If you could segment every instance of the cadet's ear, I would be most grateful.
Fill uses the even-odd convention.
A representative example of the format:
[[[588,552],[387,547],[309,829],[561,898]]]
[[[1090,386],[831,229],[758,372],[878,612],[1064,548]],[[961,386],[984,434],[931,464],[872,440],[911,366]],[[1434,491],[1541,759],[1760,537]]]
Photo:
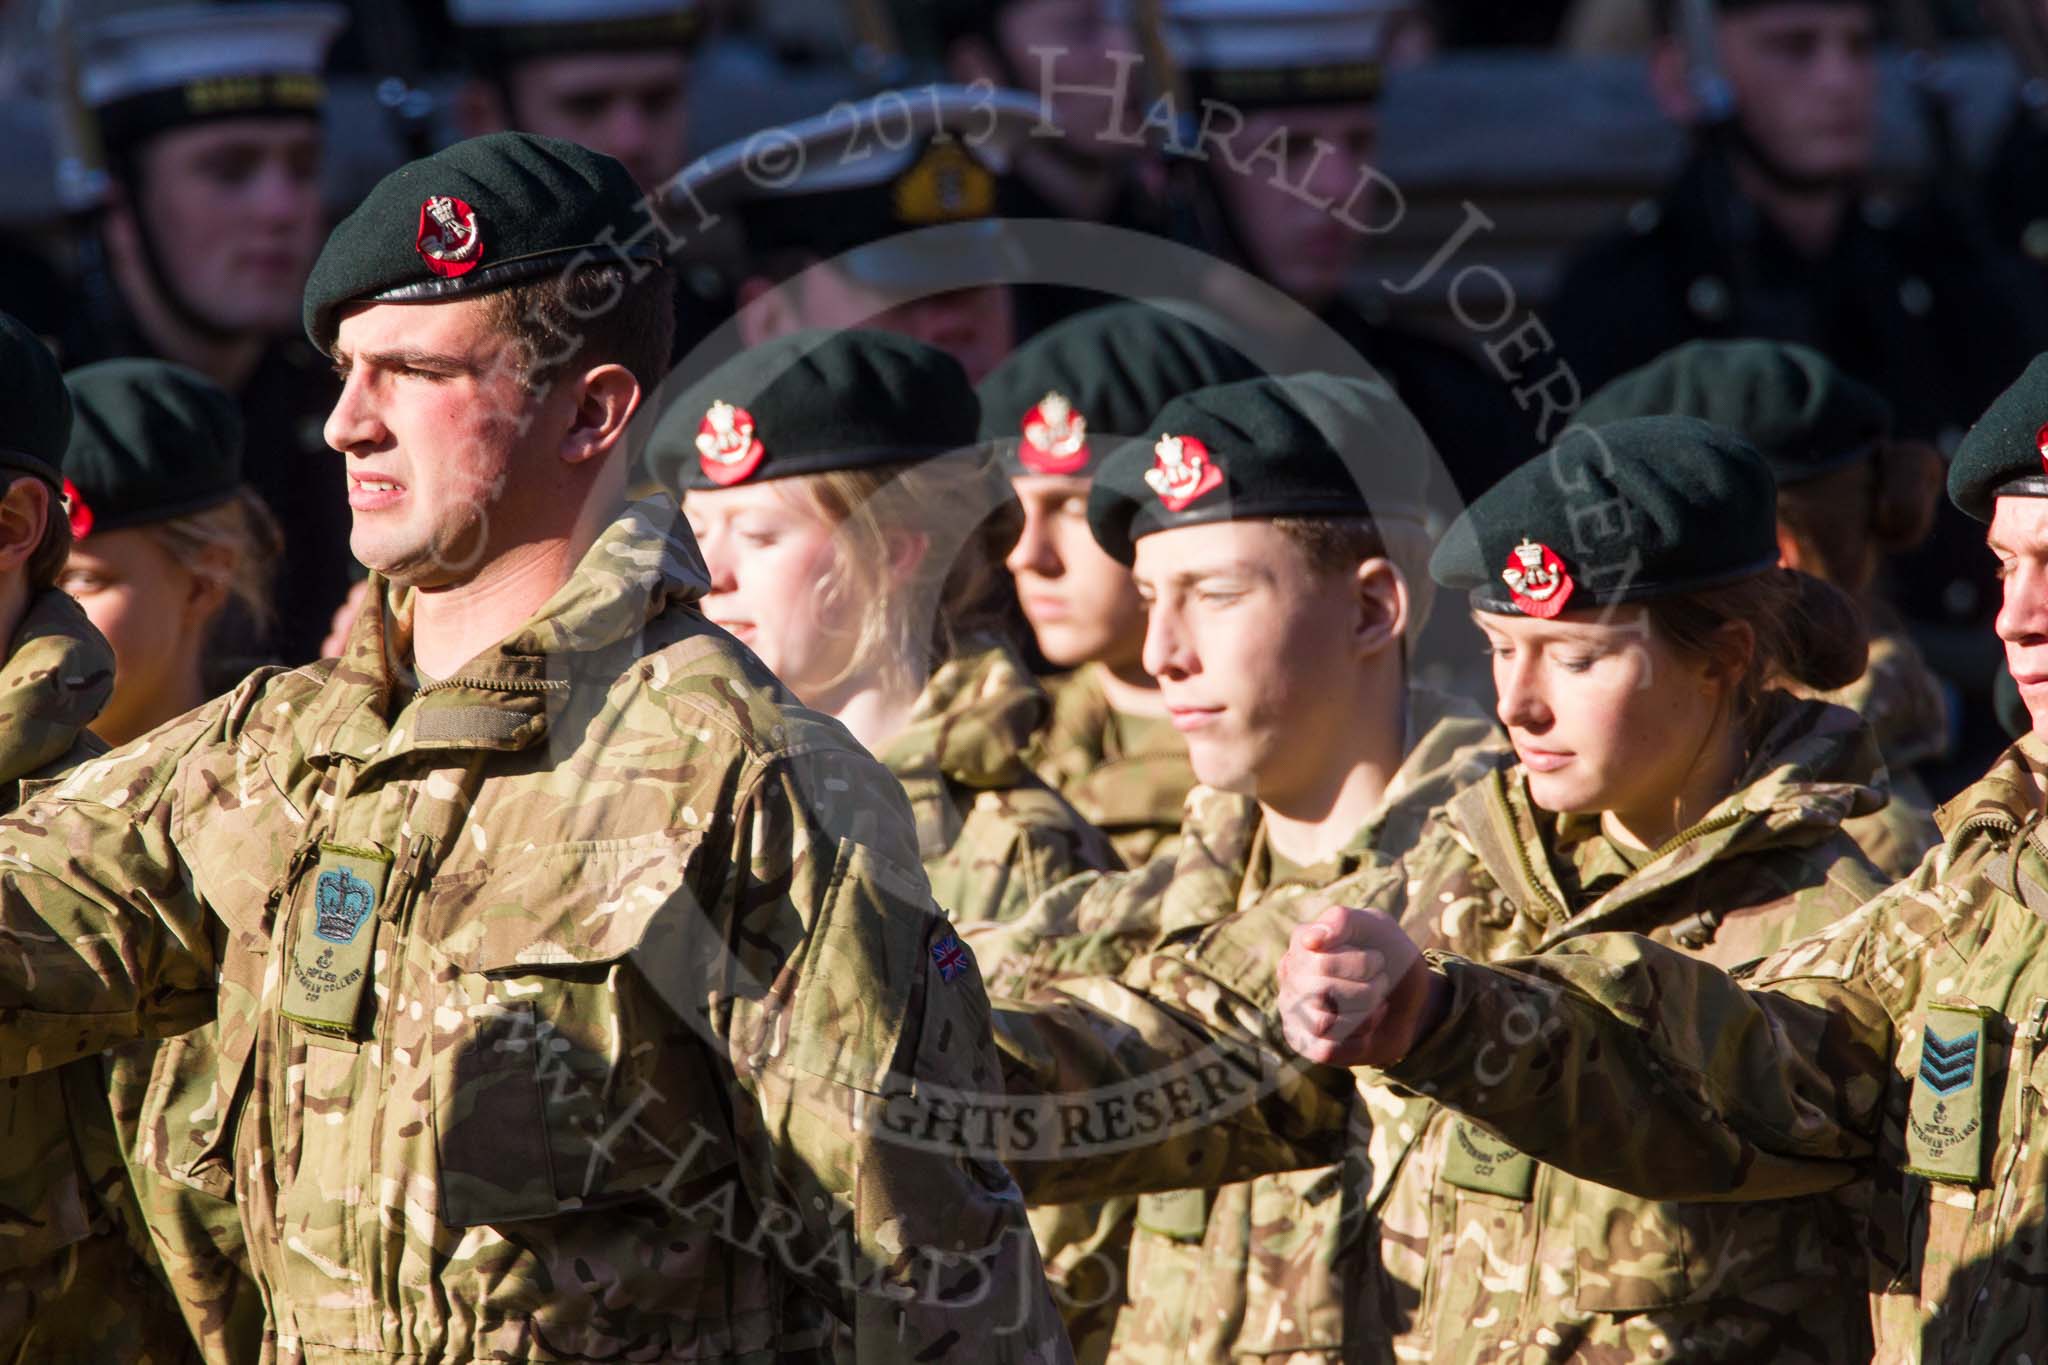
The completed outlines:
[[[1678,124],[1689,126],[1699,118],[1699,106],[1688,78],[1688,62],[1682,45],[1674,37],[1664,36],[1656,40],[1649,57],[1648,74],[1651,92],[1661,112]]]
[[[1776,538],[1779,550],[1779,567],[1802,572],[1812,572],[1805,562],[1806,554],[1800,542],[1781,521],[1776,528]]]
[[[24,569],[41,543],[54,508],[54,499],[49,485],[37,478],[26,476],[13,477],[0,499],[0,574],[12,575]]]
[[[602,364],[582,374],[575,410],[561,443],[561,456],[565,463],[577,465],[605,455],[619,443],[639,403],[642,390],[630,370],[619,364]]]
[[[779,285],[765,276],[752,276],[742,282],[737,292],[738,311],[736,321],[744,344],[752,347],[802,328],[802,321],[794,283]]]
[[[1362,657],[1370,657],[1390,648],[1398,648],[1407,629],[1411,606],[1409,587],[1404,576],[1391,560],[1376,556],[1361,561],[1356,570],[1355,584],[1358,607],[1355,629],[1358,647]]]

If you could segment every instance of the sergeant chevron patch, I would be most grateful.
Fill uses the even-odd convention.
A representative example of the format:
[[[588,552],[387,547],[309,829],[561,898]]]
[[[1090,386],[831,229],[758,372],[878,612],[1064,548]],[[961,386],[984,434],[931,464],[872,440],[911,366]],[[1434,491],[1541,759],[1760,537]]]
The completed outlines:
[[[1984,1141],[1984,1086],[1979,1084],[1985,1062],[1986,1021],[1995,1012],[1975,1005],[1930,1005],[1922,1024],[1922,1051],[1907,1117],[1907,1171],[1945,1183],[1976,1184],[1982,1177]]]
[[[1943,1038],[1930,1026],[1926,1029],[1919,1078],[1938,1094],[1947,1095],[1971,1085],[1975,1077],[1976,1053],[1979,1031],[1974,1031],[1952,1040]]]

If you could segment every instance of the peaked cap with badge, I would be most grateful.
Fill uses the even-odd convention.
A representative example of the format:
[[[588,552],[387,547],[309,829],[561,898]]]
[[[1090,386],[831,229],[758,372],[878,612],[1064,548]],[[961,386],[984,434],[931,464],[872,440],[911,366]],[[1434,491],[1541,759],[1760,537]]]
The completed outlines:
[[[650,438],[645,456],[663,483],[689,491],[920,460],[978,446],[979,409],[974,390],[957,360],[944,352],[901,335],[876,331],[807,329],[780,337],[743,352],[714,370],[665,407]]]
[[[234,499],[242,484],[243,426],[235,400],[211,381],[185,367],[152,359],[117,359],[84,366],[66,376],[76,415],[62,467],[73,532],[81,541],[94,533],[156,523],[206,510]]]
[[[909,91],[892,91],[792,124],[764,130],[701,157],[681,171],[670,191],[670,203],[697,216],[736,211],[751,255],[790,250],[838,261],[839,268],[879,289],[987,283],[989,260],[1002,254],[1005,245],[997,215],[1002,181],[1042,113],[1038,99],[1017,91],[934,84]],[[975,229],[948,238],[948,250],[931,241],[895,242],[897,235],[953,224],[976,224]]]
[[[322,77],[327,51],[348,20],[344,6],[323,3],[205,3],[131,9],[87,25],[80,34],[79,78],[82,100],[94,114],[102,140],[117,164],[140,141],[172,128],[229,117],[320,116],[327,95]]]
[[[501,132],[469,139],[392,171],[331,233],[307,281],[303,313],[306,334],[324,355],[332,350],[341,308],[352,303],[422,304],[477,296],[560,273],[575,266],[662,261],[657,232],[649,232],[642,194],[621,162],[576,144],[521,132]]]
[[[1266,377],[1215,386],[1174,399],[1155,417],[1156,440],[1128,442],[1101,463],[1089,494],[1088,515],[1092,533],[1107,553],[1128,565],[1135,559],[1135,541],[1155,532],[1215,522],[1301,517],[1370,517],[1377,521],[1419,518],[1436,455],[1414,418],[1385,382],[1315,373],[1278,378]]]
[[[1961,442],[1949,467],[1948,490],[1951,501],[1968,516],[1985,523],[1991,521],[1997,498],[2008,496],[2048,497],[2048,353],[2034,359],[2017,380],[1994,401]]]
[[[1387,54],[1404,26],[1416,18],[1421,7],[1413,0],[1161,0],[1159,21],[1167,52],[1195,101],[1210,100],[1241,109],[1377,102],[1384,88]]]
[[[1050,328],[1021,347],[979,385],[983,439],[995,443],[1008,475],[1089,476],[1114,445],[1147,431],[1160,410],[1174,398],[1207,387],[1257,377],[1259,368],[1198,322],[1144,303],[1123,303],[1092,309]]]
[[[471,64],[487,68],[505,66],[530,58],[600,51],[641,51],[689,48],[704,28],[703,5],[696,0],[449,0],[448,12]]]
[[[57,487],[61,482],[59,471],[74,422],[73,404],[54,356],[35,333],[13,316],[0,311],[0,468],[29,474]]]
[[[1430,563],[1431,576],[1444,587],[1469,590],[1474,610],[1551,619],[1568,609],[1614,605],[1701,591],[1740,581],[1778,565],[1776,490],[1769,466],[1748,442],[1734,432],[1691,417],[1635,418],[1596,428],[1574,426],[1551,451],[1517,468],[1464,511],[1439,543]]]
[[[1576,415],[1576,421],[1591,428],[1634,417],[1691,416],[1741,433],[1767,461],[1779,487],[1803,482],[1874,455],[1893,429],[1891,406],[1872,388],[1848,376],[1817,350],[1797,344],[1762,340],[1689,342],[1608,384],[1589,398]]]

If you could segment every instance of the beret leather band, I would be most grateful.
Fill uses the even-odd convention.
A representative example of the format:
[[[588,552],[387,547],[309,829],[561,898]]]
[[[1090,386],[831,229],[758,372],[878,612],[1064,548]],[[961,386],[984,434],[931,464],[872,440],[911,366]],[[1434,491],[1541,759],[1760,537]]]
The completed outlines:
[[[2016,477],[1997,485],[1992,491],[1993,498],[2010,496],[2019,497],[2048,497],[2048,474],[2030,474]]]
[[[0,468],[15,470],[40,478],[55,487],[62,481],[57,469],[48,462],[30,453],[7,447],[0,447]]]
[[[490,292],[543,278],[574,262],[576,257],[595,254],[590,246],[583,245],[487,264],[458,277],[431,277],[381,291],[360,301],[364,302],[389,303],[429,302]],[[624,250],[613,249],[605,254],[625,260],[661,263],[664,255],[658,247],[645,242],[629,244]],[[602,259],[587,261],[585,265],[606,264]]]
[[[1638,591],[1631,580],[1620,588],[1602,589],[1594,578],[1599,569],[1587,570],[1568,561],[1576,587],[1571,603],[1572,608],[1614,606],[1714,590],[1747,580],[1779,566],[1779,560],[1773,556],[1761,558],[1743,567],[1677,579],[1661,579]],[[1523,615],[1506,593],[1495,587],[1496,581],[1471,589],[1468,595],[1470,606],[1490,614]]]

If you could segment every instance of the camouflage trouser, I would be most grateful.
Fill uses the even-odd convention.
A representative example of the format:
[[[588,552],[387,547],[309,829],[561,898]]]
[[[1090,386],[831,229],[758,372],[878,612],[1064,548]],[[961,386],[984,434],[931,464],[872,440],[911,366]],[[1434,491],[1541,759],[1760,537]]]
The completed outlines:
[[[1029,1218],[1078,1365],[1100,1365],[1108,1359],[1112,1337],[1120,1314],[1128,1308],[1128,1262],[1136,1200],[1124,1197],[1103,1203],[1051,1205],[1031,1208]]]

